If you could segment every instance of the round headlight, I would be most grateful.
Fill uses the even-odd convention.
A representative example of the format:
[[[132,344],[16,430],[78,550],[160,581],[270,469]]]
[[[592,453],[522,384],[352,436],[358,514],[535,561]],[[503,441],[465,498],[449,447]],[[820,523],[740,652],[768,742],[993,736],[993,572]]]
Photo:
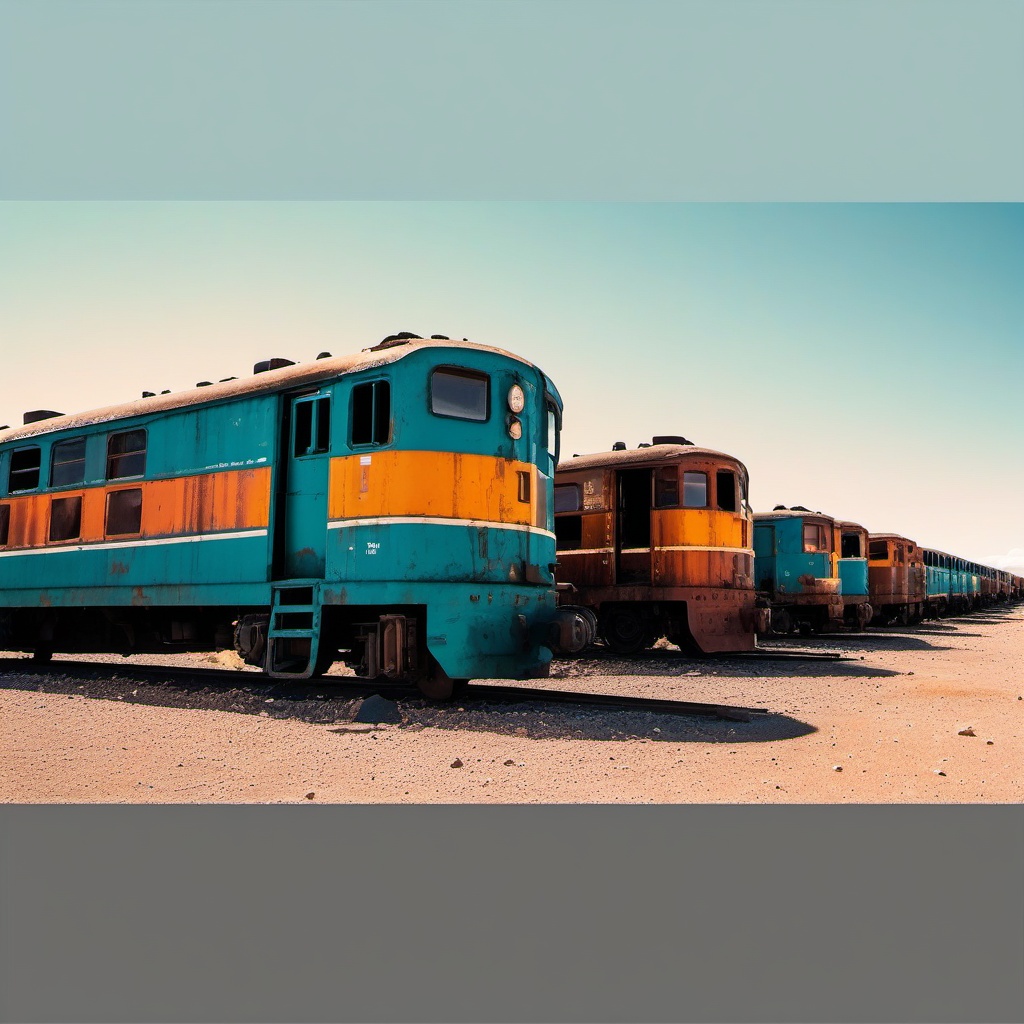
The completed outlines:
[[[524,392],[521,386],[517,384],[514,384],[510,387],[507,398],[508,406],[513,413],[518,414],[522,412],[525,406],[525,397]]]
[[[521,438],[523,430],[521,421],[513,417],[510,420],[508,426],[508,432],[511,438],[517,440]]]

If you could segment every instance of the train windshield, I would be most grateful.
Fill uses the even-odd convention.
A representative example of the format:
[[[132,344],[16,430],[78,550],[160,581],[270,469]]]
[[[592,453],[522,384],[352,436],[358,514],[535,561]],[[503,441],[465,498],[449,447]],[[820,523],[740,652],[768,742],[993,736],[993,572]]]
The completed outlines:
[[[819,524],[811,523],[805,523],[803,527],[803,533],[804,551],[808,553],[819,553],[829,551],[830,547],[827,540],[825,528]]]
[[[887,560],[889,556],[888,543],[884,541],[875,540],[870,542],[869,549],[869,556],[871,560]]]

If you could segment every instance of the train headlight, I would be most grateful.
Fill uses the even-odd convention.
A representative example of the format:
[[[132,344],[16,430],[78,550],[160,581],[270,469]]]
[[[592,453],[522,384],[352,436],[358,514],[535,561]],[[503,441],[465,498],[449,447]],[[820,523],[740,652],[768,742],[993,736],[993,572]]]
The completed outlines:
[[[511,417],[508,424],[508,433],[512,439],[517,440],[521,438],[523,430],[522,423],[518,418]]]
[[[508,407],[512,413],[517,414],[521,413],[525,406],[525,395],[521,386],[517,384],[513,384],[508,391],[507,399]]]

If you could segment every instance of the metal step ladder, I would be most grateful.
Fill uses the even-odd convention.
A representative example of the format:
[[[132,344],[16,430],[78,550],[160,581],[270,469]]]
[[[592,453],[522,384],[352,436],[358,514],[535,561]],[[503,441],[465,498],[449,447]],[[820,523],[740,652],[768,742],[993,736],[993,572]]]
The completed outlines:
[[[272,678],[285,679],[307,679],[313,676],[317,663],[322,611],[320,596],[320,579],[299,579],[272,583],[272,607],[267,635],[266,674]],[[298,656],[286,652],[287,641],[304,640],[309,642],[309,653]]]

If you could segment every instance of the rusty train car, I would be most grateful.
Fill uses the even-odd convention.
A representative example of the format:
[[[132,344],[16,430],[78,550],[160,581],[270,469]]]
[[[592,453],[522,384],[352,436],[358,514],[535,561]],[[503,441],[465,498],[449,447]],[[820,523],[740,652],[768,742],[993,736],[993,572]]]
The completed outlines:
[[[870,600],[868,557],[869,531],[860,524],[847,521],[837,521],[835,547],[839,554],[838,566],[844,611],[844,623],[862,630],[867,626],[875,615]]]
[[[728,454],[696,446],[680,436],[656,436],[651,443],[629,450],[619,441],[611,451],[572,457],[557,466],[554,493],[559,585],[565,588],[563,598],[591,610],[607,647],[624,655],[645,649],[662,637],[695,654],[753,649],[756,631],[767,624],[768,610],[758,600],[753,581],[752,515],[749,504],[747,468]]]
[[[776,506],[772,512],[754,514],[754,539],[756,573],[758,592],[771,605],[771,628],[776,632],[784,633],[798,630],[805,633],[831,630],[843,625],[845,610],[841,590],[838,553],[836,549],[837,523],[833,517],[798,506]]]
[[[927,597],[927,574],[923,549],[914,541],[897,534],[887,533],[869,534],[869,583],[872,606],[875,610],[875,621],[881,623],[896,621],[902,625],[920,621],[925,616]]]
[[[575,650],[591,635],[589,614],[556,605],[553,491],[562,409],[559,393],[539,368],[510,352],[443,338],[422,339],[406,332],[351,357],[322,356],[307,364],[275,359],[255,365],[253,375],[82,414],[27,413],[23,427],[0,430],[0,649],[29,651],[44,660],[54,652],[158,652],[236,648],[246,661],[281,679],[310,678],[342,659],[364,676],[410,679],[428,695],[444,698],[470,677],[527,678],[545,675],[553,653]]]

